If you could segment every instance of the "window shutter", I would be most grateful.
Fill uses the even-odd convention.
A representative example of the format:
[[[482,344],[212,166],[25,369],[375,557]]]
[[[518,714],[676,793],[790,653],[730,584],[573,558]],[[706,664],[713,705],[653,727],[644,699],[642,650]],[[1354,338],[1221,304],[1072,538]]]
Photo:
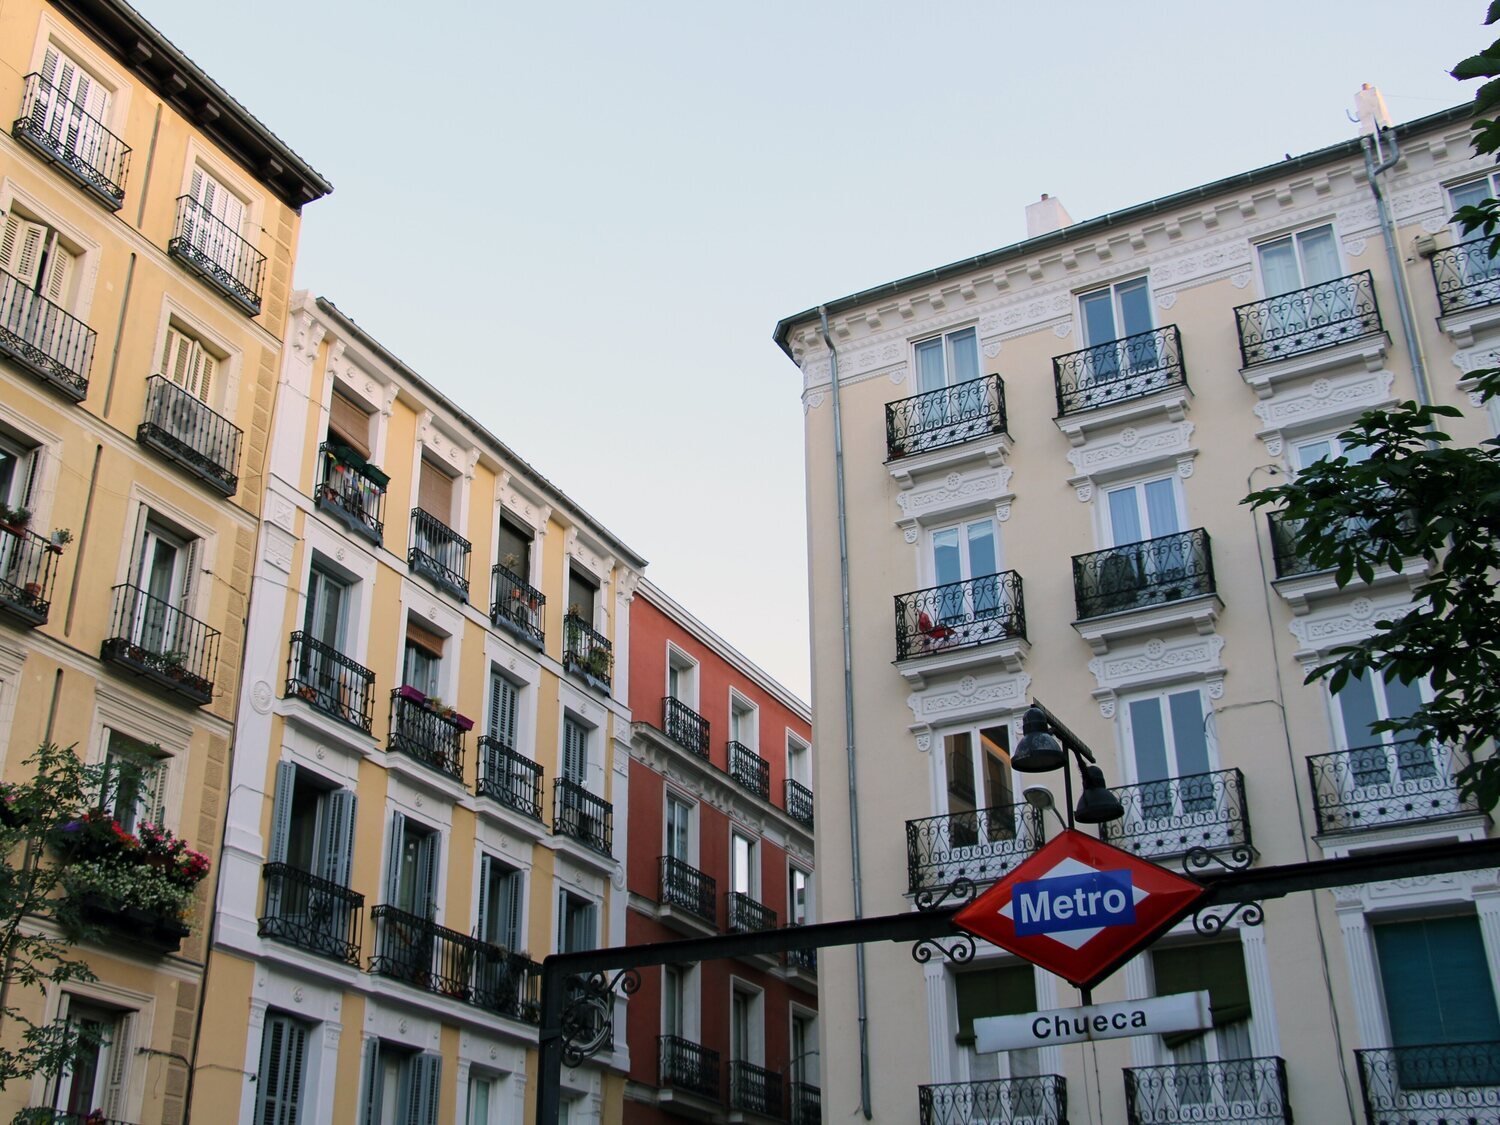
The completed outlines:
[[[559,892],[557,906],[557,951],[566,952],[570,951],[568,944],[568,896],[566,892]]]
[[[1156,950],[1151,954],[1156,996],[1203,990],[1208,990],[1213,1027],[1218,1028],[1250,1019],[1252,1014],[1248,983],[1245,971],[1243,950],[1239,941]],[[1164,1046],[1174,1049],[1200,1036],[1201,1030],[1163,1035]]]
[[[49,43],[45,50],[43,63],[40,72],[42,78],[45,83],[55,89],[58,87],[57,74],[61,58],[60,52]]]
[[[579,784],[584,784],[586,776],[586,733],[581,725],[570,719],[564,719],[564,758],[563,767],[564,777]]]
[[[571,948],[575,950],[586,950],[595,948],[595,919],[596,905],[591,902],[573,912],[573,930]]]
[[[1486,961],[1483,940],[1476,917],[1469,915],[1382,924],[1373,927],[1383,993],[1394,1047],[1491,1041],[1500,1036],[1500,1019]],[[1494,1057],[1488,1050],[1480,1066],[1486,1086],[1494,1081]],[[1451,1069],[1455,1062],[1446,1059],[1440,1066]]]
[[[327,795],[325,802],[319,876],[344,888],[349,885],[357,802],[356,794],[351,790],[341,788]]]
[[[507,874],[503,882],[500,915],[498,919],[496,942],[512,952],[522,946],[520,927],[522,916],[524,881],[524,873],[520,870],[513,870]]]
[[[489,736],[509,749],[516,750],[517,692],[515,686],[498,673],[492,673],[488,729]]]
[[[13,213],[7,214],[3,233],[0,237],[0,268],[20,280],[29,288],[35,288],[39,279],[42,253],[45,246],[48,229],[45,225],[20,218]]]
[[[575,570],[570,568],[569,575],[569,607],[586,624],[592,627],[594,623],[595,597],[599,585]]]
[[[165,825],[165,807],[168,784],[168,772],[171,759],[164,756],[147,765],[144,769],[142,785],[143,791],[142,812],[148,822],[158,826]]]
[[[186,614],[193,616],[195,588],[199,570],[201,540],[193,539],[187,542],[183,557],[183,569],[179,607]]]
[[[1014,966],[959,974],[954,977],[959,1029],[955,1041],[962,1046],[972,1046],[975,1041],[973,1021],[977,1018],[1028,1013],[1035,1010],[1035,981],[1033,969],[1028,966]]]
[[[196,377],[196,386],[192,391],[201,401],[208,402],[218,360],[200,347],[198,351],[198,361]]]
[[[396,903],[399,890],[406,819],[402,813],[394,812],[392,819],[392,829],[385,899],[386,904]]]
[[[409,619],[407,624],[406,637],[409,642],[423,649],[436,659],[441,659],[444,649],[444,638],[439,634],[425,628]]]
[[[418,850],[418,876],[412,911],[430,919],[435,916],[437,885],[437,872],[440,837],[434,832],[423,837]]]
[[[364,458],[370,457],[369,433],[370,427],[368,413],[354,401],[335,389],[330,402],[329,427],[331,434]]]
[[[424,1051],[412,1059],[412,1076],[410,1108],[405,1125],[437,1125],[438,1119],[442,1056]]]
[[[372,1038],[366,1042],[364,1050],[364,1060],[363,1103],[361,1125],[380,1125],[382,1115],[381,1096],[383,1087],[380,1061],[380,1040]]]
[[[298,1125],[302,1079],[306,1049],[306,1026],[297,1021],[280,1015],[267,1017],[265,1025],[259,1083],[259,1101],[255,1125]]]
[[[132,1040],[134,1020],[134,1014],[122,1014],[116,1022],[108,1051],[106,1079],[103,1094],[103,1107],[106,1118],[123,1120],[125,1116],[125,1101],[130,1068],[130,1060],[133,1053]]]
[[[54,232],[47,258],[47,276],[42,290],[45,297],[55,305],[61,306],[65,305],[69,279],[76,259],[72,253],[60,245]]]
[[[292,762],[280,761],[277,765],[269,845],[267,851],[267,861],[271,863],[285,863],[286,859],[297,767]]]
[[[490,933],[489,918],[491,883],[493,864],[492,856],[482,854],[480,859],[479,880],[479,891],[475,934],[480,941],[494,942],[494,935]]]
[[[445,524],[451,523],[452,515],[452,479],[426,458],[421,458],[419,472],[418,507]]]

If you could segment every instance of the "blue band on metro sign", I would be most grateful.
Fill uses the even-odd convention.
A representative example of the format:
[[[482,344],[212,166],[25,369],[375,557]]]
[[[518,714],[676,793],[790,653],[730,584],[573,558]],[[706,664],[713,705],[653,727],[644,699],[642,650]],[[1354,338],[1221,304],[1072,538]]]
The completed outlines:
[[[1130,870],[1114,869],[1017,883],[1013,889],[1015,933],[1021,936],[1133,924],[1137,918]]]

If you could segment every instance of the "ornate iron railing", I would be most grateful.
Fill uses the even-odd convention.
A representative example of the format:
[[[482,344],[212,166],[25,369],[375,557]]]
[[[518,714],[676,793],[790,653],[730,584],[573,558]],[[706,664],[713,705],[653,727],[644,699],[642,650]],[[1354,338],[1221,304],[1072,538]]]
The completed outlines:
[[[720,1057],[718,1052],[688,1039],[673,1035],[658,1036],[659,1061],[659,1086],[692,1092],[712,1101],[720,1100]]]
[[[885,407],[888,460],[893,460],[936,449],[952,446],[975,438],[1006,431],[1007,423],[1003,382],[998,374],[991,374],[950,387],[941,388],[889,403]]]
[[[1101,826],[1101,837],[1118,848],[1146,857],[1181,855],[1197,847],[1212,851],[1251,847],[1252,839],[1243,775],[1238,768],[1112,787],[1124,810],[1123,818]]]
[[[533,647],[542,648],[544,643],[544,620],[546,597],[503,565],[497,564],[492,569],[490,619],[496,626],[505,628]]]
[[[258,929],[260,936],[273,938],[314,953],[357,966],[361,955],[364,896],[345,887],[284,863],[268,863],[262,868],[265,887],[264,906]]]
[[[59,167],[114,211],[122,206],[131,149],[79,103],[46,81],[37,73],[27,74],[20,114],[11,127],[13,136]]]
[[[1224,1061],[1128,1068],[1124,1070],[1128,1125],[1176,1125],[1180,1122],[1252,1122],[1264,1125],[1292,1122],[1284,1060],[1277,1056]]]
[[[726,893],[726,931],[732,933],[757,932],[776,928],[777,917],[775,912],[746,893],[730,891]]]
[[[612,677],[613,659],[611,642],[580,617],[571,613],[564,618],[565,632],[564,664],[566,669],[577,673],[606,692],[610,689]]]
[[[744,788],[765,800],[769,800],[770,787],[769,776],[769,763],[748,746],[736,741],[731,741],[727,743],[729,775]]]
[[[31,1125],[135,1125],[123,1119],[106,1118],[83,1113],[43,1108],[32,1108],[27,1111],[27,1116],[23,1119]]]
[[[784,804],[788,815],[809,827],[814,825],[814,801],[812,792],[794,779],[786,778],[784,784]]]
[[[374,673],[326,644],[299,630],[291,634],[286,695],[303,699],[318,710],[369,733],[371,729]]]
[[[375,953],[370,957],[369,972],[390,978],[526,1022],[538,1023],[540,1012],[540,969],[530,959],[389,905],[374,906],[370,915],[375,927]]]
[[[1355,1050],[1367,1125],[1500,1125],[1500,1042],[1474,1042],[1468,1043]]]
[[[1317,350],[1383,331],[1380,313],[1375,298],[1371,273],[1366,271],[1240,306],[1235,309],[1243,368]]]
[[[1483,307],[1500,301],[1500,263],[1490,258],[1490,237],[1479,237],[1439,251],[1430,260],[1441,313],[1445,315],[1471,308]]]
[[[576,781],[559,777],[554,780],[554,800],[553,833],[575,838],[591,849],[605,856],[612,855],[612,803],[590,792]]]
[[[790,1119],[791,1125],[821,1125],[821,1087],[805,1082],[793,1081],[789,1087]]]
[[[478,739],[479,767],[477,794],[493,799],[519,813],[540,822],[543,818],[542,766],[491,736],[483,736]]]
[[[414,573],[421,574],[463,602],[468,600],[470,583],[469,578],[470,542],[433,515],[420,508],[412,508],[411,513],[411,542],[408,554],[408,565]]]
[[[197,704],[207,704],[212,698],[220,633],[166,601],[154,597],[134,585],[123,584],[113,588],[113,610],[109,634],[101,646],[101,659],[120,665]]]
[[[983,886],[1010,871],[1033,853],[1043,838],[1040,812],[1023,802],[906,821],[908,893],[940,888],[964,876]]]
[[[261,290],[266,259],[236,231],[191,195],[179,196],[174,232],[168,243],[168,252],[251,316],[259,315],[261,307]]]
[[[467,728],[455,717],[440,713],[425,701],[418,701],[403,694],[402,687],[391,692],[390,735],[388,749],[408,756],[424,765],[461,783],[463,779],[464,733]]]
[[[672,856],[661,856],[660,861],[659,904],[687,910],[711,924],[715,922],[717,895],[715,878]]]
[[[894,598],[897,658],[901,660],[992,643],[1007,639],[1026,637],[1026,629],[1021,576],[1013,570],[998,574],[974,578],[899,595]]]
[[[474,955],[472,986],[468,1002],[478,1007],[532,1024],[540,1023],[541,979],[540,966],[529,958],[485,942],[478,942]]]
[[[319,475],[315,502],[319,508],[333,515],[355,532],[379,545],[383,539],[383,507],[388,476],[367,463],[353,451],[331,443],[322,443],[319,448]]]
[[[1104,405],[1136,399],[1166,388],[1187,386],[1178,326],[1170,325],[1086,348],[1053,358],[1055,388],[1058,416],[1065,416]]]
[[[1459,747],[1413,739],[1394,741],[1309,757],[1307,761],[1319,834],[1384,827],[1479,812],[1477,797],[1462,798],[1455,776],[1469,763],[1469,755]]]
[[[731,1108],[779,1118],[783,1111],[783,1084],[781,1074],[742,1060],[735,1060],[730,1063],[730,1092],[729,1103]]]
[[[1067,1125],[1066,1079],[1056,1074],[1002,1079],[923,1085],[919,1087],[919,1125],[1011,1125],[1022,1122],[1026,1125]]]
[[[783,955],[783,964],[789,969],[801,971],[815,976],[817,972],[817,950],[811,948],[785,951]]]
[[[1278,578],[1317,573],[1324,568],[1313,565],[1309,559],[1297,550],[1297,539],[1306,520],[1288,518],[1284,512],[1267,512],[1268,525],[1271,541],[1274,567]],[[1344,542],[1370,537],[1371,531],[1370,521],[1352,517],[1344,520],[1338,528],[1338,540]],[[1415,525],[1414,516],[1408,513],[1399,520],[1403,530],[1412,530]]]
[[[73,401],[82,401],[86,397],[96,337],[94,330],[9,273],[0,272],[0,354],[7,357]]]
[[[42,625],[48,620],[57,560],[62,549],[26,527],[0,525],[0,610],[29,625]]]
[[[678,699],[668,696],[663,699],[663,729],[667,736],[705,761],[710,758],[710,722]]]
[[[216,413],[200,400],[164,376],[156,375],[147,379],[147,397],[144,417],[137,430],[137,440],[179,464],[221,494],[231,496],[237,488],[242,432],[226,418]]]
[[[1201,528],[1075,556],[1072,560],[1076,608],[1079,620],[1215,593],[1216,588],[1208,533]]]

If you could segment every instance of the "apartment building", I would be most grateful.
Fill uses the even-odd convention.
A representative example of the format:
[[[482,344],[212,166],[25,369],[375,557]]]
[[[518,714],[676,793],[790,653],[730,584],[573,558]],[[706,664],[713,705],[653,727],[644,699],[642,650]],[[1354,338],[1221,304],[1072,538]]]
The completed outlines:
[[[540,1004],[537,964],[547,953],[623,943],[629,706],[629,609],[644,562],[502,443],[326,300],[299,292],[292,299],[256,552],[241,704],[206,1007],[217,1033],[202,1047],[194,1108],[242,1121],[514,1122],[529,1118]],[[627,1057],[622,1034],[609,1049],[563,1074],[566,1121],[618,1121]]]
[[[226,802],[249,580],[264,486],[264,466],[302,207],[331,191],[329,184],[134,10],[117,0],[17,0],[0,11],[0,99],[11,123],[0,140],[0,627],[0,749],[6,781],[24,781],[27,760],[42,741],[74,746],[85,761],[110,767],[99,801],[132,841],[101,842],[90,860],[69,863],[65,886],[90,926],[80,949],[95,978],[37,990],[13,985],[7,999],[35,1022],[64,1021],[99,1031],[101,1041],[65,1074],[12,1084],[0,1096],[0,1116],[28,1107],[53,1107],[63,1122],[96,1112],[119,1122],[183,1121],[197,1046],[213,879],[191,893],[148,865],[137,839],[183,840],[216,864]]]
[[[626,942],[633,945],[799,925],[815,920],[811,730],[809,708],[661,590],[643,581],[630,609],[631,811],[627,849]],[[766,957],[675,963],[642,972],[642,989],[631,998],[627,1017],[631,1063],[623,1120],[641,1125],[679,1121],[786,1121],[812,1125],[820,1119],[816,956],[811,951]]]
[[[1227,862],[1288,863],[1416,842],[1484,838],[1491,824],[1456,791],[1457,751],[1370,732],[1372,720],[1408,713],[1427,688],[1373,676],[1334,694],[1303,679],[1310,668],[1408,605],[1420,560],[1343,588],[1296,556],[1288,527],[1239,500],[1341,450],[1337,434],[1362,411],[1423,395],[1465,411],[1449,431],[1469,444],[1495,437],[1500,416],[1469,400],[1468,373],[1500,355],[1500,280],[1484,249],[1449,223],[1456,205],[1499,192],[1491,166],[1471,157],[1467,106],[1413,121],[1381,136],[1376,158],[1400,157],[1374,177],[1393,218],[1387,231],[1359,138],[1079,223],[1047,196],[1030,208],[1028,240],[832,302],[784,319],[774,337],[804,375],[819,852],[825,918],[850,917],[856,869],[868,915],[911,909],[914,894],[968,876],[986,886],[1029,854],[1058,824],[1024,802],[1008,762],[1028,700],[1038,698],[1096,751],[1126,816],[1103,831],[1115,845],[1175,867],[1192,847]],[[1205,935],[1184,922],[1095,991],[1099,1002],[1207,988],[1214,1006],[1211,1031],[993,1054],[974,1051],[976,1017],[1077,1005],[1072,987],[988,946],[968,965],[939,957],[919,967],[903,946],[867,947],[869,1055],[862,1061],[856,1003],[823,1007],[823,1096],[833,1113],[855,1112],[865,1077],[876,1122],[1078,1122],[1482,1120],[1494,1114],[1500,912],[1493,870],[1287,896]],[[847,520],[853,709],[845,713],[838,530]],[[825,995],[856,996],[855,952],[835,949],[819,960]],[[858,864],[851,844],[846,723],[852,724],[858,800]],[[847,480],[842,499],[835,484],[835,406]]]

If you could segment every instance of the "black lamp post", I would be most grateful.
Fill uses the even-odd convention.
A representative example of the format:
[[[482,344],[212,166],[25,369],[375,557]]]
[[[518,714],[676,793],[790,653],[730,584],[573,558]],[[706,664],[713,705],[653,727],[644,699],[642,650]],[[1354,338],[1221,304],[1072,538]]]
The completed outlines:
[[[1070,828],[1077,822],[1088,824],[1103,824],[1124,818],[1124,810],[1119,800],[1108,787],[1103,773],[1092,751],[1035,698],[1023,717],[1023,736],[1010,757],[1012,769],[1024,773],[1037,773],[1063,769]],[[1077,761],[1083,791],[1075,808],[1073,804],[1073,785],[1067,764],[1069,752]]]

